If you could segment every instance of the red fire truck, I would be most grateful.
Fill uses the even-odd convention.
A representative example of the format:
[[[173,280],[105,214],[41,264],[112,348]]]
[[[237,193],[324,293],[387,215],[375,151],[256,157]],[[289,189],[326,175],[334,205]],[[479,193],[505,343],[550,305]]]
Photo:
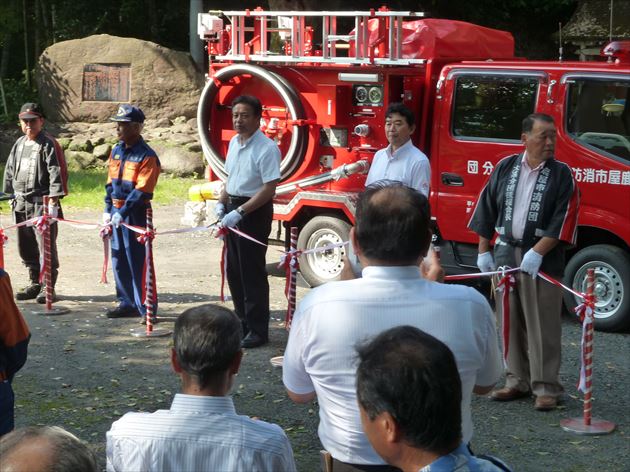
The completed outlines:
[[[530,61],[515,57],[512,34],[461,22],[423,18],[423,13],[380,10],[343,12],[271,11],[256,10],[213,12],[199,16],[199,34],[207,43],[209,66],[208,80],[199,103],[198,119],[202,147],[209,166],[208,177],[215,192],[225,176],[224,157],[232,132],[230,102],[240,94],[258,95],[264,106],[261,128],[282,150],[281,176],[274,205],[279,235],[281,225],[299,227],[299,248],[308,249],[346,241],[353,221],[355,195],[364,188],[365,176],[375,151],[387,145],[384,129],[384,111],[389,102],[402,102],[416,113],[417,129],[412,141],[429,156],[432,169],[430,201],[443,263],[449,273],[476,271],[476,235],[465,227],[479,192],[499,159],[522,150],[519,127],[524,116],[536,111],[554,116],[558,129],[556,157],[572,167],[582,195],[577,246],[571,250],[564,282],[580,291],[585,291],[586,269],[596,269],[596,328],[617,331],[630,325],[630,42],[613,42],[604,48],[601,62]],[[313,286],[337,278],[342,267],[345,248],[337,248],[304,256],[300,266],[304,279]],[[564,301],[570,309],[577,301],[569,294]]]

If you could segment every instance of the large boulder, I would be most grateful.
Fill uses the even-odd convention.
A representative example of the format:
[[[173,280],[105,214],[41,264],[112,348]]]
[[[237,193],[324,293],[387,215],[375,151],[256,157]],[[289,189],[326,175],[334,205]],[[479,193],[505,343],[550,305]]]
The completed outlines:
[[[155,150],[159,158],[163,172],[177,176],[183,176],[181,177],[203,174],[204,170],[204,163],[202,154],[189,151],[180,146],[164,145],[160,143],[149,143],[151,147]]]
[[[203,74],[198,72],[188,53],[171,50],[151,42],[130,38],[124,38],[102,34],[80,39],[59,42],[47,48],[40,56],[36,71],[41,103],[49,120],[64,122],[82,121],[87,122],[103,122],[116,113],[118,100],[99,101],[102,94],[125,96],[128,88],[130,101],[140,106],[148,118],[159,119],[174,119],[183,115],[187,120],[196,116],[197,105],[203,82]],[[99,95],[98,100],[87,100],[93,95]],[[114,67],[112,74],[106,71],[106,67]],[[116,67],[123,67],[119,72]]]

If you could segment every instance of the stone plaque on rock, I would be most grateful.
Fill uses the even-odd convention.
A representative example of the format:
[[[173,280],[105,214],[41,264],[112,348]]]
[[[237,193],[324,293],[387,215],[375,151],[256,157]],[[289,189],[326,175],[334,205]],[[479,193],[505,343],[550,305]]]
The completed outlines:
[[[82,97],[83,101],[95,101],[126,102],[130,101],[130,64],[85,64],[83,72],[83,84]]]

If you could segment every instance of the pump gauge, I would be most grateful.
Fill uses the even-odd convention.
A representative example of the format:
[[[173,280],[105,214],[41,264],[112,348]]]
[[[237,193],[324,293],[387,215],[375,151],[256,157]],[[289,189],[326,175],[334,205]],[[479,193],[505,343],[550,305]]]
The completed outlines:
[[[368,91],[366,87],[362,86],[357,86],[355,89],[355,98],[358,103],[364,103],[368,98]]]
[[[383,94],[382,88],[377,86],[374,86],[369,89],[368,95],[369,101],[370,101],[372,105],[380,105],[382,104]]]

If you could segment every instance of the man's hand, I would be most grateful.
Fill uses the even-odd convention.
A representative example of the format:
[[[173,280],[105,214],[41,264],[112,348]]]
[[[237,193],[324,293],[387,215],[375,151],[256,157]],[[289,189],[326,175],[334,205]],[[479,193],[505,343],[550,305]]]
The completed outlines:
[[[496,270],[496,265],[493,257],[492,252],[488,251],[483,253],[478,254],[477,265],[481,272],[488,272]]]
[[[543,256],[535,251],[534,249],[530,249],[530,250],[526,252],[522,260],[520,267],[521,271],[530,274],[534,280],[538,274],[539,269],[543,259]]]
[[[108,225],[111,221],[111,214],[106,212],[105,211],[102,215],[102,224],[104,225]]]
[[[220,224],[224,227],[234,227],[241,221],[242,217],[242,215],[236,210],[232,210],[231,212],[224,216]]]
[[[58,214],[58,207],[56,203],[54,202],[49,202],[48,205],[48,216],[53,218],[57,218]]]
[[[115,228],[119,228],[122,220],[122,217],[120,213],[114,213],[111,218],[111,222],[112,224]]]
[[[427,280],[439,282],[441,283],[444,282],[445,272],[442,266],[439,258],[435,250],[430,249],[428,256],[420,263],[420,268],[422,276]]]
[[[216,214],[217,219],[222,220],[225,215],[225,211],[226,209],[224,204],[218,201],[215,205],[214,210],[215,216]]]

